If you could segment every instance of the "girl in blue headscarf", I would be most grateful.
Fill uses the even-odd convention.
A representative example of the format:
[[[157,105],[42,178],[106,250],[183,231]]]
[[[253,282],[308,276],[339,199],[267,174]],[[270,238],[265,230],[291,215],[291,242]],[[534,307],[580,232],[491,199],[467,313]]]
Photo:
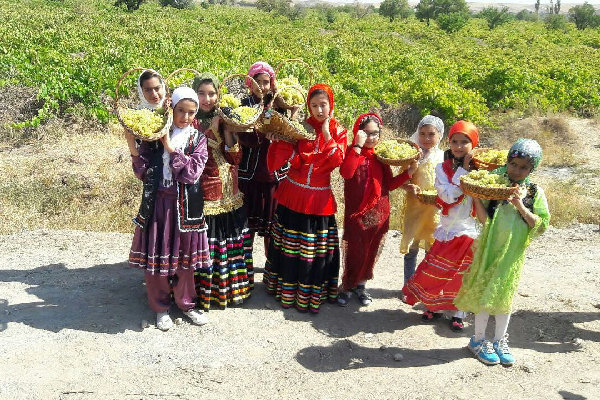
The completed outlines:
[[[520,139],[510,148],[506,165],[492,172],[506,176],[518,189],[508,200],[483,202],[477,199],[475,207],[484,207],[486,212],[477,214],[488,216],[481,222],[485,224],[470,268],[464,276],[462,286],[454,301],[458,309],[475,313],[475,335],[471,338],[468,347],[483,364],[496,364],[511,365],[515,362],[509,348],[507,330],[514,295],[519,282],[524,260],[524,253],[533,238],[543,233],[548,226],[550,216],[546,199],[542,188],[529,181],[529,175],[540,163],[542,156],[542,149],[536,141],[529,139]],[[496,323],[493,343],[485,338],[485,330],[490,315],[494,315]]]

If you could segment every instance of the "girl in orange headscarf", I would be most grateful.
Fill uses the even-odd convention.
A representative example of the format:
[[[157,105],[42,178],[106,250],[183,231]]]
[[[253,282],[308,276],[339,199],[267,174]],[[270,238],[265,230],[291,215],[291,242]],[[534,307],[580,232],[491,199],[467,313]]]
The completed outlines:
[[[316,135],[315,140],[300,140],[295,144],[279,141],[273,142],[268,150],[267,163],[270,171],[276,171],[289,161],[290,167],[287,177],[279,183],[275,196],[278,203],[271,231],[272,239],[269,244],[264,279],[269,293],[275,295],[284,308],[295,307],[300,311],[317,313],[323,300],[336,301],[339,269],[339,253],[338,232],[335,219],[336,205],[330,183],[331,172],[342,163],[347,146],[346,130],[333,117],[334,100],[331,88],[324,84],[317,84],[309,90],[307,100],[310,116],[306,121],[314,130]]]
[[[436,166],[435,186],[438,194],[437,203],[441,211],[440,223],[434,232],[435,241],[416,271],[402,289],[408,304],[412,305],[421,301],[427,308],[422,317],[425,321],[438,317],[440,311],[457,309],[453,302],[461,286],[464,273],[473,260],[472,242],[480,235],[475,218],[475,209],[472,198],[464,194],[460,186],[460,177],[468,173],[471,168],[472,151],[479,143],[479,134],[475,125],[466,121],[458,121],[451,127],[448,137],[451,150],[445,154],[446,160]],[[462,330],[464,313],[458,310],[451,321],[451,329],[458,331]]]
[[[356,121],[353,130],[354,136],[352,146],[347,150],[345,159],[340,168],[340,173],[345,179],[344,191],[345,209],[343,244],[344,254],[344,271],[338,301],[339,306],[346,306],[353,291],[362,305],[369,305],[373,300],[365,288],[366,281],[373,278],[373,270],[383,237],[389,229],[389,218],[390,214],[389,191],[394,190],[408,181],[418,166],[416,160],[411,164],[407,171],[393,178],[391,167],[378,161],[373,150],[379,141],[382,122],[380,116],[374,113],[362,114]]]

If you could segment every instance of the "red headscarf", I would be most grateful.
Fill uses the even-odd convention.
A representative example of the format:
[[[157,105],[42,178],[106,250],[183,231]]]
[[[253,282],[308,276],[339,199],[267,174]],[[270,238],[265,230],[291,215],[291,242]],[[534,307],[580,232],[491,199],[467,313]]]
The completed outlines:
[[[337,130],[339,123],[333,118],[334,100],[333,90],[328,84],[318,83],[311,87],[308,92],[306,101],[308,109],[311,114],[309,118],[308,117],[306,121],[314,128],[318,136],[321,132],[321,129],[323,122],[318,121],[312,114],[310,110],[310,100],[312,93],[319,89],[324,91],[327,94],[330,106],[330,121],[329,125],[330,131],[332,138],[337,139]]]
[[[448,136],[449,141],[453,135],[458,133],[466,135],[472,142],[473,148],[478,146],[479,140],[479,133],[477,127],[472,123],[464,120],[460,120],[451,126]]]
[[[384,177],[384,167],[380,162],[373,161],[369,163],[369,167],[367,185],[365,189],[364,196],[357,211],[351,215],[351,218],[361,217],[369,210],[375,206],[379,200],[381,196]],[[379,125],[382,126],[383,124],[381,117],[375,113],[366,113],[359,116],[354,125],[353,130],[353,145],[356,143],[357,133],[360,129],[360,125],[366,117],[374,117],[379,121]],[[361,156],[371,160],[377,159],[373,148],[368,148],[364,147],[361,151]],[[347,151],[354,151],[352,147]]]

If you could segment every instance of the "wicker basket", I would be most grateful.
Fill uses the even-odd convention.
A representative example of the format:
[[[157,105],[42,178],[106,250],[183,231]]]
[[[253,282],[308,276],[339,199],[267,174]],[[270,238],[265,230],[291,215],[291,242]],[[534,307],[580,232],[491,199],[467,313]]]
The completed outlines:
[[[253,128],[257,124],[263,113],[264,107],[262,103],[262,92],[259,87],[260,98],[261,100],[259,105],[254,107],[258,110],[257,111],[255,118],[247,123],[242,123],[232,118],[224,113],[221,107],[217,107],[218,114],[225,122],[227,124],[241,131],[245,131],[249,128]],[[258,87],[258,85],[253,78],[245,74],[234,74],[227,77],[222,81],[218,91],[219,95],[219,101],[224,88],[226,83],[227,82],[232,80],[235,78],[242,78],[246,79],[250,79],[252,83]],[[250,92],[244,83],[243,88],[240,84],[236,89],[237,93],[234,93],[235,96],[240,98],[245,95],[251,95],[251,90]]]
[[[269,109],[263,113],[259,121],[256,126],[257,130],[262,133],[269,133],[277,135],[288,141],[295,142],[299,140],[314,140],[316,136],[312,127],[305,123],[304,125],[306,132],[300,130],[292,124],[288,118],[275,110]]]
[[[163,119],[163,126],[150,136],[144,136],[139,134],[124,122],[121,116],[121,110],[127,108],[122,106],[121,107],[119,91],[124,79],[131,74],[138,71],[154,70],[139,67],[131,69],[123,74],[118,81],[115,90],[115,107],[114,112],[121,125],[127,130],[133,134],[133,136],[144,141],[156,141],[169,132],[173,118],[172,110],[169,108],[164,112]],[[165,84],[166,95],[168,98],[168,86]]]
[[[419,192],[417,195],[418,200],[424,204],[431,205],[435,205],[436,203],[437,197],[437,193],[435,194],[430,194]]]
[[[475,165],[477,169],[488,170],[490,171],[495,169],[504,164],[501,164],[491,163],[483,161],[477,158],[477,156],[486,152],[493,149],[489,148],[478,148],[473,151],[473,164]]]
[[[404,169],[408,167],[413,160],[417,160],[420,158],[418,153],[414,156],[409,158],[401,159],[391,159],[383,157],[377,155],[377,159],[383,163],[393,166],[399,166]],[[405,143],[409,144],[419,151],[419,146],[411,141],[403,139],[395,139],[400,143]]]
[[[485,187],[472,184],[464,181],[464,180],[461,176],[461,188],[466,195],[477,198],[491,200],[507,200],[514,192],[514,187]]]
[[[313,86],[312,85],[314,76],[312,67],[302,59],[290,59],[282,61],[276,68],[275,71],[275,80],[278,77],[282,67],[286,64],[293,63],[298,63],[305,67],[308,72],[309,80],[309,87]],[[286,107],[290,107],[295,106],[286,103],[280,93],[278,91],[276,98]],[[306,101],[306,96],[307,90],[300,88],[293,87],[301,93]],[[304,101],[304,105],[307,103]]]

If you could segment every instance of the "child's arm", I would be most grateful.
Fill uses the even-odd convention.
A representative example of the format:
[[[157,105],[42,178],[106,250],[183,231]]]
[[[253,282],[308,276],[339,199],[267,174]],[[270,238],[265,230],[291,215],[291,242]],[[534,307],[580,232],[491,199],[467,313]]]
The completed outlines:
[[[208,158],[207,141],[206,136],[202,135],[196,147],[190,155],[186,156],[181,150],[177,150],[170,152],[170,164],[173,174],[173,179],[185,184],[193,184],[199,179],[203,171]]]
[[[406,171],[394,177],[391,177],[391,169],[388,165],[387,168],[390,172],[389,190],[392,191],[402,186],[411,179],[413,175],[416,171],[418,167],[418,162],[414,159],[409,166]]]
[[[451,180],[449,180],[444,171],[441,163],[436,166],[435,186],[439,198],[444,202],[450,204],[455,203],[462,194],[464,193],[460,187],[460,177],[468,173],[466,170],[460,167],[456,170]]]
[[[295,165],[299,157],[295,145],[288,142],[282,141],[273,141],[270,145],[268,150],[267,157],[267,166],[270,172],[274,172],[284,166],[288,162],[289,162]]]
[[[530,228],[534,228],[540,217],[530,211],[523,203],[518,193],[514,194],[509,200],[514,206],[521,215],[523,219],[528,225]]]
[[[354,176],[355,172],[359,165],[361,165],[364,160],[364,156],[361,155],[362,150],[367,138],[367,136],[365,132],[360,129],[357,133],[355,143],[353,146],[347,149],[346,154],[342,163],[340,167],[340,173],[344,179],[350,179]]]
[[[473,203],[475,208],[477,219],[479,220],[481,224],[485,224],[487,220],[488,216],[487,210],[480,198],[473,198]]]

